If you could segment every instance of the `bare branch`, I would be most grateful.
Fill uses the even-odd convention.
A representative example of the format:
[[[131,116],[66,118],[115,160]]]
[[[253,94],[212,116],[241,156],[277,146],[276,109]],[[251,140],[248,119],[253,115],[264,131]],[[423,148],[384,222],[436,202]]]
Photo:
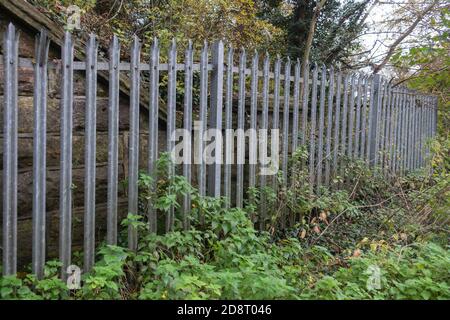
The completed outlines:
[[[437,0],[435,0],[435,1],[426,7],[422,12],[418,14],[415,20],[390,46],[389,49],[381,63],[375,66],[373,72],[375,74],[379,72],[386,64],[390,59],[394,53],[398,45],[409,35],[413,32],[416,27],[422,20],[435,6],[437,2]]]

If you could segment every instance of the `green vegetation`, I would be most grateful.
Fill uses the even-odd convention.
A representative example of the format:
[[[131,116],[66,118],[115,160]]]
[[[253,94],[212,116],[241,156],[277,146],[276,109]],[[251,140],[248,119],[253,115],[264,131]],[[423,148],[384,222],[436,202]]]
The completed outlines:
[[[153,200],[160,212],[166,212],[172,204],[178,209],[178,200],[184,194],[191,193],[193,204],[190,230],[183,232],[179,215],[176,230],[167,234],[150,234],[144,216],[131,214],[124,220],[120,246],[100,246],[97,255],[97,262],[91,272],[83,275],[81,289],[69,291],[58,277],[60,264],[54,261],[47,263],[44,280],[38,280],[30,274],[2,278],[0,292],[2,299],[450,299],[450,254],[447,241],[449,198],[448,159],[437,154],[433,159],[434,175],[419,172],[393,181],[383,178],[382,173],[370,171],[363,163],[351,163],[344,180],[338,176],[331,188],[322,188],[318,193],[294,185],[272,197],[266,232],[257,231],[249,218],[260,204],[261,192],[243,209],[235,208],[225,209],[224,199],[202,197],[180,176],[157,181],[155,192],[151,191],[152,179],[142,173],[140,181],[141,201]],[[297,216],[293,224],[283,232],[274,232],[284,215],[276,215],[286,194],[291,200],[286,207]],[[126,227],[129,223],[139,229],[139,245],[136,253],[125,249]],[[306,175],[301,164],[306,153],[299,150],[292,159],[293,170],[298,177]],[[165,155],[159,162],[160,173],[165,172],[168,162]],[[435,149],[445,153],[449,150],[434,140]],[[74,263],[82,261],[80,255],[76,255]],[[202,217],[205,223],[200,223],[198,217]]]
[[[56,1],[40,0],[27,0],[31,3],[39,7],[54,20],[65,24],[67,17],[66,10],[67,6],[74,4],[81,8],[82,30],[88,32],[95,32],[99,37],[100,42],[107,48],[107,44],[113,33],[117,34],[124,44],[128,44],[133,34],[137,34],[143,41],[144,46],[149,46],[154,36],[159,38],[163,48],[167,48],[171,39],[175,37],[182,48],[188,39],[192,39],[195,46],[200,47],[204,40],[213,41],[221,39],[237,48],[243,46],[250,51],[257,49],[262,52],[267,51],[272,55],[280,54],[284,56],[289,55],[293,59],[302,57],[317,1],[243,0],[190,0],[152,1],[138,0],[126,1],[102,0],[60,0]],[[312,45],[311,60],[326,63],[349,62],[348,54],[360,48],[360,42],[358,36],[366,27],[365,16],[371,2],[367,0],[348,0],[343,2],[335,0],[328,0],[322,10]]]
[[[449,54],[450,46],[449,36],[450,24],[450,8],[442,8],[437,16],[432,18],[430,22],[431,27],[439,32],[426,34],[420,40],[418,44],[406,50],[397,52],[392,58],[392,62],[398,74],[404,74],[401,82],[405,82],[410,88],[424,92],[431,92],[439,98],[438,113],[438,129],[441,135],[448,138],[450,121],[450,112],[448,111],[450,107],[450,58]],[[413,74],[408,74],[407,70],[414,70]]]

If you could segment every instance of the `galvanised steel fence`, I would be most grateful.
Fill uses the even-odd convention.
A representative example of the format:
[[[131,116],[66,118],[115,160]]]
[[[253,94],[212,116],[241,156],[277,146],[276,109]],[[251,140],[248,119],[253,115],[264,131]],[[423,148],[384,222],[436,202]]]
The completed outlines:
[[[61,71],[60,138],[60,165],[59,256],[64,270],[71,264],[72,230],[72,135],[74,72],[85,71],[85,168],[84,201],[84,272],[93,266],[95,245],[96,111],[97,71],[109,72],[108,138],[107,232],[106,239],[108,244],[117,244],[118,188],[119,81],[121,74],[127,74],[129,81],[129,128],[128,213],[138,213],[138,169],[140,100],[142,87],[141,74],[145,72],[148,77],[148,174],[155,176],[155,163],[160,152],[173,150],[175,142],[167,136],[166,150],[158,150],[158,120],[164,111],[167,134],[172,132],[177,128],[176,111],[183,113],[182,127],[192,132],[194,113],[203,128],[233,129],[233,119],[239,129],[281,129],[281,168],[284,184],[288,183],[288,156],[301,145],[308,145],[310,182],[316,186],[329,184],[339,170],[341,155],[366,160],[370,165],[382,168],[387,176],[405,173],[425,166],[430,152],[427,141],[436,134],[437,98],[394,86],[379,75],[345,74],[339,70],[316,64],[302,68],[301,62],[277,57],[272,65],[267,54],[261,62],[256,51],[250,61],[244,48],[237,53],[230,47],[226,50],[221,41],[215,43],[210,50],[206,42],[201,50],[199,63],[194,63],[194,51],[191,41],[186,48],[184,63],[178,63],[176,44],[173,40],[168,51],[167,63],[161,63],[161,50],[157,38],[152,42],[149,61],[141,61],[141,43],[136,36],[132,42],[129,62],[121,62],[118,37],[114,37],[110,44],[109,61],[98,61],[98,40],[91,34],[86,44],[85,61],[74,61],[74,39],[70,33],[66,32],[60,62],[48,62],[49,40],[44,30],[37,36],[35,61],[18,58],[18,33],[11,23],[4,34],[3,59],[4,76],[3,169],[3,273],[7,275],[16,273],[17,257],[17,209],[18,145],[18,69],[20,65],[34,68],[34,122],[32,268],[38,277],[42,276],[46,252],[46,134],[47,72],[50,67]],[[197,186],[201,195],[229,197],[237,207],[243,207],[244,187],[263,187],[277,180],[257,173],[255,164],[221,164],[221,159],[233,153],[227,145],[213,156],[219,161],[212,164],[196,163]],[[151,232],[156,232],[158,211],[150,205],[147,213]],[[190,157],[203,154],[205,147],[203,142],[196,146],[186,143],[185,150]],[[257,151],[257,143],[241,144],[246,150],[237,156],[255,158]],[[189,228],[187,216],[191,207],[190,198],[186,195],[181,209],[185,228]],[[135,249],[137,245],[137,231],[131,226],[128,233],[129,249]],[[177,81],[184,91],[182,109],[177,111]],[[182,172],[189,182],[193,181],[191,164],[184,164]],[[165,222],[167,232],[174,227],[174,211],[173,207]],[[162,76],[167,77],[164,95],[160,93]],[[198,88],[194,88],[193,75],[200,78]],[[267,209],[262,205],[260,215],[265,218]],[[193,88],[198,102],[193,107]],[[177,72],[184,74],[184,81],[180,81]],[[164,109],[159,105],[163,99]]]

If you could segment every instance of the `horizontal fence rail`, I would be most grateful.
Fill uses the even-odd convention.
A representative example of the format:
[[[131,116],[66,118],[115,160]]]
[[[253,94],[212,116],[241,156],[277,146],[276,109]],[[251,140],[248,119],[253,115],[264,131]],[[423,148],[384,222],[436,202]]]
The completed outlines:
[[[200,195],[225,196],[227,206],[243,207],[247,188],[260,187],[284,188],[291,182],[288,159],[300,146],[310,153],[302,165],[309,169],[309,180],[312,189],[331,184],[335,177],[342,174],[343,163],[349,158],[360,159],[377,168],[381,168],[386,177],[404,174],[427,166],[430,152],[428,141],[436,134],[437,98],[395,86],[379,75],[347,74],[336,68],[276,57],[272,61],[267,54],[249,53],[242,49],[226,48],[220,40],[211,45],[204,43],[197,62],[193,43],[189,42],[183,54],[178,53],[176,40],[171,41],[169,48],[162,48],[155,38],[148,53],[148,61],[142,60],[142,44],[136,36],[132,41],[129,62],[120,61],[121,52],[118,38],[114,35],[109,48],[109,61],[101,60],[96,35],[90,35],[86,45],[85,61],[74,61],[74,38],[66,32],[60,60],[48,61],[49,41],[44,30],[36,38],[36,56],[34,60],[19,58],[18,33],[11,23],[5,32],[2,56],[3,82],[3,230],[3,274],[8,275],[17,272],[18,140],[18,68],[34,68],[33,177],[32,269],[38,277],[42,277],[46,254],[46,176],[47,90],[48,69],[60,73],[60,111],[59,256],[62,263],[62,278],[71,264],[73,231],[73,168],[74,74],[82,73],[85,79],[84,140],[84,159],[83,272],[89,271],[95,262],[95,246],[100,240],[96,231],[96,153],[98,148],[97,131],[98,72],[108,73],[107,136],[107,184],[106,243],[114,245],[118,242],[119,186],[119,100],[121,79],[125,76],[129,85],[128,138],[126,151],[128,155],[127,186],[128,214],[147,216],[150,232],[157,233],[159,212],[150,200],[144,213],[139,205],[139,155],[145,150],[147,172],[153,179],[150,188],[155,190],[158,177],[156,164],[162,152],[172,152],[176,146],[173,136],[176,129],[183,129],[189,133],[214,129],[216,133],[206,140],[216,142],[212,163],[206,163],[203,156],[209,150],[206,141],[183,140],[183,156],[182,175],[199,190]],[[173,230],[179,210],[183,228],[188,230],[191,201],[190,196],[184,196],[180,208],[171,207],[163,223],[166,232]],[[258,213],[251,217],[261,230],[265,229],[268,216],[266,201],[263,195]],[[268,175],[260,173],[268,167],[260,160],[273,155],[275,168],[283,171],[280,180],[276,169]],[[130,224],[128,228],[128,247],[136,251],[138,235],[135,226]],[[281,228],[293,220],[286,209],[280,222]],[[223,140],[216,134],[238,128],[236,135],[226,135]],[[178,173],[176,164],[171,164],[169,177]],[[159,133],[165,130],[166,140],[161,145]],[[144,131],[148,134],[145,142],[139,135]],[[147,106],[142,99],[142,93],[148,96]],[[261,141],[271,141],[266,149]],[[269,129],[256,134],[257,129]]]

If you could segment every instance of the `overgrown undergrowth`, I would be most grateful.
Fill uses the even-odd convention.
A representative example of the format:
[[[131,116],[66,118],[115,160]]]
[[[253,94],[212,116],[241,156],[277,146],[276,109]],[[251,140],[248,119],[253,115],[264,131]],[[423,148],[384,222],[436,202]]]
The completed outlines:
[[[292,184],[276,193],[269,190],[249,190],[249,200],[245,208],[225,208],[223,199],[202,197],[180,176],[158,181],[154,190],[151,177],[141,175],[141,201],[144,205],[150,199],[161,213],[167,212],[171,206],[179,207],[178,200],[188,193],[192,196],[191,229],[183,232],[179,219],[175,231],[165,234],[150,234],[147,222],[142,215],[130,215],[123,222],[123,232],[119,246],[100,246],[97,262],[91,272],[83,275],[80,289],[68,290],[65,283],[58,279],[60,264],[56,261],[47,262],[44,279],[38,280],[31,274],[25,273],[18,276],[1,278],[0,294],[3,299],[450,299],[450,256],[448,242],[448,229],[450,188],[447,158],[448,145],[436,142],[432,161],[434,174],[430,176],[429,172],[417,172],[403,178],[387,179],[385,174],[368,169],[363,163],[349,162],[336,177],[329,188],[312,189],[308,183],[308,175],[304,168],[305,153],[299,150],[292,159]],[[140,236],[138,250],[134,253],[125,248],[126,228],[130,224],[137,228]],[[255,225],[262,225],[265,231],[256,230],[253,220],[264,198],[270,215]],[[283,222],[289,226],[283,231],[276,231]],[[81,263],[82,256],[76,254],[74,264]],[[159,161],[163,171],[167,163]]]

